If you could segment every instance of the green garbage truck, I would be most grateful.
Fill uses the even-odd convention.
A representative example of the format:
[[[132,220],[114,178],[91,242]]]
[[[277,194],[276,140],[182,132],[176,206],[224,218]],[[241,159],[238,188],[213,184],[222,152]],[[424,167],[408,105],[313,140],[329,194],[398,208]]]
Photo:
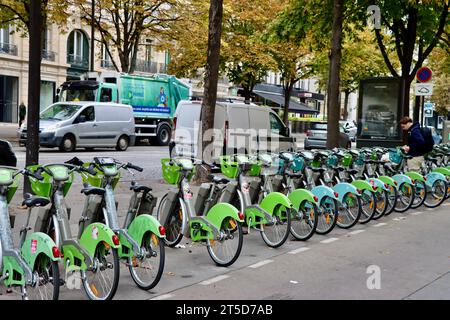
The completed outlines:
[[[56,101],[84,101],[115,102],[133,106],[136,132],[136,142],[145,139],[149,139],[152,144],[167,145],[170,141],[173,124],[172,119],[179,101],[189,99],[191,90],[189,86],[173,76],[162,74],[157,74],[149,76],[139,75],[132,75],[113,72],[107,72],[101,73],[91,72],[82,76],[82,80],[73,80],[65,82],[57,89]]]

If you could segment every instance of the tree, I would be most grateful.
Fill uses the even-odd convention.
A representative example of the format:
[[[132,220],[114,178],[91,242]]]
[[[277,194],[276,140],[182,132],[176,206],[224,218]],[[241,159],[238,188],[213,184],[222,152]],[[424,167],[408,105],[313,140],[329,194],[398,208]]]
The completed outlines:
[[[379,29],[375,29],[375,33],[378,45],[384,59],[386,65],[393,77],[403,79],[405,84],[403,93],[404,105],[404,115],[409,115],[409,96],[411,84],[415,77],[417,71],[436,46],[440,39],[444,37],[444,28],[449,22],[449,4],[448,0],[380,0],[376,1],[370,0],[359,0],[357,3],[359,11],[355,9],[353,18],[359,19],[362,24],[366,24],[366,16],[365,11],[369,5],[374,4],[379,5],[381,12],[381,25],[388,31],[384,33]],[[396,53],[401,66],[401,73],[396,69],[389,56],[389,51],[393,49]],[[416,103],[414,110],[414,118],[418,120],[419,108],[419,104]]]
[[[210,149],[208,147],[210,143],[205,136],[214,126],[214,117],[217,94],[217,90],[219,71],[219,64],[221,44],[223,5],[223,0],[211,0],[210,3],[209,19],[208,38],[208,48],[207,61],[205,69],[205,74],[204,97],[202,104],[201,118],[202,124],[202,146],[203,158],[205,158],[205,151]],[[208,169],[198,173],[197,177],[200,181],[205,180],[209,177],[210,169],[208,166]]]
[[[96,39],[103,44],[106,51],[111,58],[111,61],[115,69],[122,72],[131,73],[135,72],[138,52],[141,39],[145,36],[151,36],[155,37],[168,31],[171,22],[177,20],[176,9],[178,5],[178,1],[172,0],[134,0],[130,1],[114,0],[96,0],[95,5],[94,16],[92,16],[92,9],[90,1],[82,0],[74,0],[75,5],[80,9],[83,21],[88,24],[94,24],[96,29],[100,35],[100,39]],[[119,61],[114,60],[113,51],[118,53]]]
[[[267,51],[267,46],[262,37],[266,30],[268,25],[280,10],[284,8],[286,1],[280,0],[273,1],[263,0],[259,1],[257,6],[252,0],[228,0],[228,9],[224,14],[224,33],[223,38],[225,43],[223,47],[222,60],[222,69],[231,82],[242,87],[246,102],[250,100],[251,94],[255,85],[263,81],[268,71],[276,69],[276,65]]]
[[[283,89],[284,99],[284,104],[283,121],[287,126],[290,118],[288,113],[293,87],[300,79],[308,77],[311,73],[312,69],[311,69],[313,57],[308,40],[302,41],[301,43],[287,39],[281,39],[272,37],[268,39],[267,50],[277,68],[272,71],[278,71],[281,75],[281,81]]]
[[[18,30],[29,35],[29,61],[28,84],[28,101],[27,124],[26,165],[26,166],[38,164],[39,160],[39,115],[40,97],[42,45],[42,34],[46,25],[52,23],[63,24],[67,16],[67,3],[54,0],[3,0],[0,4],[0,25],[10,24],[15,25]],[[29,185],[25,184],[25,192],[29,192]]]
[[[348,119],[348,102],[350,94],[358,90],[360,81],[369,77],[375,77],[388,75],[389,71],[384,62],[383,58],[378,50],[373,34],[368,30],[357,31],[353,26],[349,28],[353,31],[344,38],[342,48],[342,54],[340,80],[340,89],[344,96],[343,119]],[[319,78],[319,86],[324,89],[328,81],[329,60],[325,52],[318,52],[316,56],[314,67],[314,74]],[[394,56],[392,60],[395,65],[399,65]]]
[[[430,56],[428,60],[430,66],[433,72],[432,83],[433,81],[433,93],[431,100],[435,105],[436,109],[435,109],[438,114],[447,117],[450,110],[450,46],[447,46],[445,41],[442,46],[435,49]]]
[[[331,41],[330,61],[329,76],[329,80],[327,93],[328,97],[327,104],[327,116],[328,121],[327,132],[327,148],[339,147],[339,119],[340,109],[339,96],[341,53],[341,48],[343,33],[344,4],[344,0],[333,0],[333,17]]]

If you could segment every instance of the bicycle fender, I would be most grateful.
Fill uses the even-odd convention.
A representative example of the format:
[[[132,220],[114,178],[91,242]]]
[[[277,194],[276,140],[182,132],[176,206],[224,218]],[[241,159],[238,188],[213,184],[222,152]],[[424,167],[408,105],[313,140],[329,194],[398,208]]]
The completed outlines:
[[[317,205],[317,203],[314,199],[314,195],[311,191],[304,189],[296,189],[288,195],[288,198],[291,202],[293,206],[298,211],[301,205],[304,201],[309,201]]]
[[[377,188],[377,192],[380,192],[382,190],[389,191],[389,188],[385,186],[385,182],[384,184],[380,179],[374,178],[369,178],[368,181],[371,182],[373,181],[375,185]]]
[[[80,244],[90,255],[92,257],[94,256],[96,247],[97,247],[98,243],[102,242],[106,243],[113,248],[118,249],[120,248],[120,244],[116,245],[112,242],[112,238],[115,234],[109,227],[102,223],[93,223],[88,226],[85,229],[80,239]]]
[[[435,169],[431,172],[435,172],[443,174],[445,176],[450,176],[450,170],[446,168],[437,168]]]
[[[357,188],[353,185],[349,183],[343,182],[341,183],[339,183],[332,187],[332,190],[336,191],[338,194],[338,199],[341,203],[343,200],[344,196],[348,193],[350,193],[360,196],[358,192],[357,193]]]
[[[215,205],[208,211],[208,212],[205,218],[219,230],[220,230],[223,220],[229,217],[230,217],[241,223],[245,222],[241,218],[240,220],[238,212],[239,214],[239,212],[237,208],[236,208],[232,205],[228,203],[219,203]]]
[[[424,182],[425,182],[424,176],[423,176],[417,172],[411,171],[410,172],[406,172],[406,175],[412,179],[410,180],[418,180]]]
[[[147,214],[143,214],[138,216],[133,220],[128,229],[128,233],[141,247],[144,235],[148,232],[155,234],[158,238],[164,238],[166,237],[160,234],[159,228],[161,225],[156,218]],[[122,236],[120,236],[120,242],[123,244],[128,244],[129,248],[132,245],[127,243],[129,242]]]
[[[41,232],[35,232],[27,237],[21,248],[21,255],[24,259],[30,268],[33,268],[37,257],[41,254],[48,256],[52,261],[61,261],[60,257],[54,257],[52,249],[56,246],[55,242],[46,234]]]
[[[333,189],[327,186],[317,186],[313,188],[312,187],[311,191],[314,195],[318,197],[318,204],[320,204],[321,200],[325,197],[329,197],[333,199],[338,200],[337,196],[336,198]]]
[[[446,181],[446,178],[444,174],[437,172],[431,172],[426,175],[427,180],[426,182],[427,186],[432,187],[433,183],[438,180],[441,180]]]
[[[364,180],[362,180],[358,179],[351,182],[351,184],[355,186],[357,189],[364,190],[368,190],[372,192],[374,192],[375,191],[372,185],[368,181]]]
[[[395,187],[395,183],[394,179],[390,178],[392,177],[385,176],[381,176],[377,178],[379,179],[379,180],[388,185],[391,186]]]
[[[412,185],[413,185],[411,178],[403,174],[397,174],[392,177],[397,183],[397,189],[399,188],[402,183],[408,183]]]
[[[274,211],[277,206],[281,205],[287,208],[292,208],[292,204],[288,197],[285,195],[279,192],[271,192],[261,201],[260,206],[260,207],[266,211],[271,215],[273,215]]]

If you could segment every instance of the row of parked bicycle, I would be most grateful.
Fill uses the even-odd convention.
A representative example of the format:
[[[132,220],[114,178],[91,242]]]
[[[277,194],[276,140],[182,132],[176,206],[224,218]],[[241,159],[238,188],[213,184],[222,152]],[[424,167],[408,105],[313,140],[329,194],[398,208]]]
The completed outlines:
[[[162,159],[163,177],[167,182],[176,186],[160,199],[159,206],[150,188],[131,181],[131,197],[123,225],[119,224],[114,191],[121,177],[121,170],[142,172],[142,168],[107,157],[97,157],[86,163],[77,158],[58,164],[37,165],[22,169],[0,166],[0,282],[7,286],[20,288],[23,299],[58,299],[60,286],[79,283],[91,300],[112,300],[117,290],[120,274],[120,261],[126,264],[133,280],[140,289],[148,290],[157,285],[161,278],[165,263],[165,246],[174,247],[185,237],[206,245],[209,255],[217,265],[226,267],[234,263],[240,255],[243,243],[244,228],[258,231],[267,245],[275,248],[284,244],[290,233],[298,240],[308,240],[314,233],[327,234],[336,226],[349,229],[357,223],[365,223],[396,211],[401,212],[424,205],[428,207],[437,207],[450,195],[448,182],[450,175],[449,165],[450,145],[438,145],[428,154],[420,172],[408,172],[407,157],[401,149],[367,148],[356,150],[339,149],[319,151],[283,152],[278,154],[234,155],[221,157],[220,165],[223,176],[211,175],[211,182],[202,184],[195,197],[189,184],[198,165],[213,166],[200,160],[179,157]],[[28,177],[34,195],[27,194],[23,202],[28,208],[26,223],[21,229],[19,247],[14,246],[8,207],[17,189],[20,175]],[[64,201],[71,187],[75,173],[80,174],[84,184],[81,191],[86,197],[76,237],[71,233],[70,223],[71,210]],[[38,212],[34,228],[30,226],[31,211],[36,206]]]

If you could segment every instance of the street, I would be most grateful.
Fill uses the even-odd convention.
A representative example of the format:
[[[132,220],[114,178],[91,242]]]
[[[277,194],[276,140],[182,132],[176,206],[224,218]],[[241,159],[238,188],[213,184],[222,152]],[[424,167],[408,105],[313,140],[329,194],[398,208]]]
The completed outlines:
[[[432,210],[422,207],[416,210],[409,210],[403,214],[395,213],[364,225],[357,225],[348,231],[337,227],[327,236],[314,235],[308,242],[288,241],[280,248],[274,250],[266,246],[256,230],[244,236],[244,244],[240,257],[230,268],[222,268],[215,266],[203,245],[183,239],[178,249],[166,248],[166,262],[163,276],[159,284],[149,292],[138,289],[132,280],[126,266],[122,264],[120,282],[115,299],[135,300],[140,299],[236,299],[240,300],[251,299],[259,300],[264,299],[448,299],[450,295],[450,255],[449,240],[450,217],[448,201],[438,208]],[[144,172],[136,175],[137,180],[152,187],[156,196],[160,199],[170,186],[161,180],[160,158],[168,155],[166,147],[141,146],[131,148],[126,152],[99,151],[64,154],[56,151],[43,149],[40,155],[41,163],[62,162],[75,155],[84,160],[89,160],[94,156],[112,156],[119,160],[130,161],[145,168]],[[79,193],[81,180],[77,177],[67,198],[67,203],[72,209],[71,226],[74,235],[85,197]],[[130,175],[125,174],[117,190],[117,199],[119,203],[119,218],[122,223],[130,194],[128,187]],[[16,217],[14,233],[18,242],[18,232],[25,219],[25,211],[17,208],[23,191],[19,190],[10,206]],[[74,300],[87,299],[82,290],[69,290],[65,286],[61,290],[60,299]],[[15,147],[20,167],[24,165],[24,148]],[[20,299],[20,295],[3,293],[0,299]],[[32,226],[35,220],[32,216]]]

